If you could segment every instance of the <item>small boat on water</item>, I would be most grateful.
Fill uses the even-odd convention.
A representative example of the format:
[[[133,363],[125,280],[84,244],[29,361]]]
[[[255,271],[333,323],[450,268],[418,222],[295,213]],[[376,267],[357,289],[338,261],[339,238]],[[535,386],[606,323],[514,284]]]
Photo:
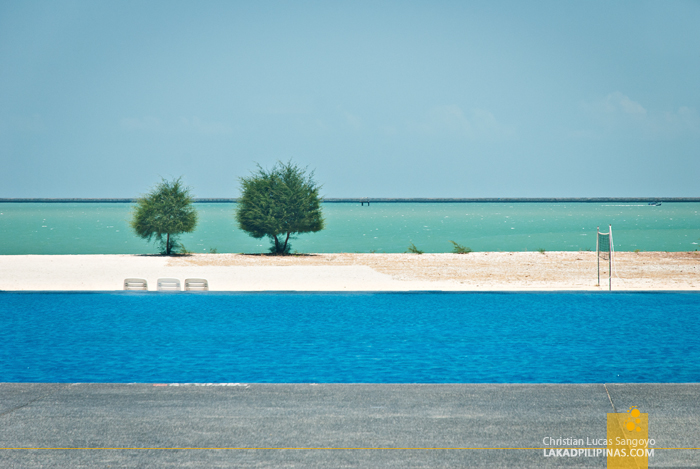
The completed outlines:
[[[661,206],[662,204],[662,203],[657,201],[655,202],[649,202],[648,205],[653,206]]]

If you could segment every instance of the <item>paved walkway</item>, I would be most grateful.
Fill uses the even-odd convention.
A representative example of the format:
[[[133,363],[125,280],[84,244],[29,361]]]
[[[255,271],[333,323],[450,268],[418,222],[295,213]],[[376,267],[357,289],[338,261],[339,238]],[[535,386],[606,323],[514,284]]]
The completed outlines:
[[[306,468],[367,467],[606,467],[606,457],[544,457],[544,438],[606,439],[606,413],[626,411],[633,404],[649,414],[649,437],[655,439],[655,456],[649,460],[649,467],[700,467],[700,451],[667,448],[700,448],[700,384],[425,384],[318,384],[176,385],[129,384],[0,384],[0,468],[69,467],[302,467]]]

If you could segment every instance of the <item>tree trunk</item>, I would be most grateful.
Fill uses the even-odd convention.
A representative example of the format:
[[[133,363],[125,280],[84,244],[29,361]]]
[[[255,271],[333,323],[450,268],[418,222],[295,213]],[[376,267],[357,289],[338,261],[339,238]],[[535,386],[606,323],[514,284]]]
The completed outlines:
[[[278,254],[280,251],[280,246],[279,241],[277,237],[277,235],[273,235],[275,246],[275,254]]]
[[[170,239],[170,235],[168,232],[166,242],[166,255],[168,255],[169,256],[171,252]]]
[[[288,241],[290,237],[290,232],[287,232],[286,238],[284,244],[282,251],[284,254],[285,252],[286,254]]]

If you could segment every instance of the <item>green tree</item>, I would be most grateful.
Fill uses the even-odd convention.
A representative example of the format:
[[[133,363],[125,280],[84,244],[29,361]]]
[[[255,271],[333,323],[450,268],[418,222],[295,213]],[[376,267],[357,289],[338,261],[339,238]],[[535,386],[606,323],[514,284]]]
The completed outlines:
[[[314,181],[314,171],[309,173],[291,162],[285,163],[279,162],[268,172],[259,165],[257,171],[247,178],[240,178],[242,196],[238,202],[235,216],[240,228],[256,239],[268,236],[271,242],[270,252],[277,254],[289,254],[291,246],[289,240],[298,233],[318,232],[324,228],[324,221],[320,204],[321,200],[319,193],[321,186]]]
[[[162,180],[152,191],[138,199],[132,213],[131,226],[138,236],[150,242],[153,239],[161,245],[162,253],[169,255],[178,248],[184,248],[177,240],[179,234],[193,232],[197,223],[197,213],[193,205],[193,199],[189,188],[183,186],[182,177],[172,181]]]

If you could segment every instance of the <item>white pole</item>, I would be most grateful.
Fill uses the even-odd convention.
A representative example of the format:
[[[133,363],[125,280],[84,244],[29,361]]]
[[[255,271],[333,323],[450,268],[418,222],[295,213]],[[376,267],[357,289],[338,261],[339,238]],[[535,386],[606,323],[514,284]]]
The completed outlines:
[[[613,241],[612,234],[612,229],[610,224],[609,227],[609,289],[611,292],[611,283],[612,263]]]
[[[600,286],[600,282],[599,261],[599,227],[597,227],[596,244],[596,249],[597,269],[597,274],[598,278],[597,285],[595,286]]]

